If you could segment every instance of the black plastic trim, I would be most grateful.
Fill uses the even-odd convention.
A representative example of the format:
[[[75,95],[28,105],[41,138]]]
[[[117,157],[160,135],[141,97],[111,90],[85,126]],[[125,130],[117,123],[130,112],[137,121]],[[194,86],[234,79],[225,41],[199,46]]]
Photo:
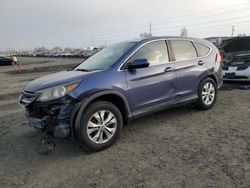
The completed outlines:
[[[145,108],[144,109],[133,112],[133,119],[136,118],[137,118],[153,113],[166,109],[173,107],[180,106],[178,105],[182,105],[192,102],[190,101],[195,101],[199,98],[198,97],[197,95],[192,95],[184,98],[176,99],[175,99],[171,101],[159,104],[156,105],[151,107]]]

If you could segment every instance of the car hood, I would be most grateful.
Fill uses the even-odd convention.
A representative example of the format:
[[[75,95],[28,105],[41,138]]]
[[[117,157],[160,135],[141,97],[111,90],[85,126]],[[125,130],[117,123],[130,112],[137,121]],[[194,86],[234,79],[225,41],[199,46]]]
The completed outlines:
[[[41,77],[32,81],[25,86],[24,91],[33,93],[39,90],[51,87],[62,84],[66,84],[72,82],[80,80],[80,81],[87,76],[97,71],[93,71],[89,72],[75,71],[64,71],[60,72],[44,76]]]

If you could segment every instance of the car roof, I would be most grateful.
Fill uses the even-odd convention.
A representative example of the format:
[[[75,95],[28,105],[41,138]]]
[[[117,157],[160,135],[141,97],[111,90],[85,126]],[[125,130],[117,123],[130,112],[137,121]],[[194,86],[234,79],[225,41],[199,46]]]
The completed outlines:
[[[180,39],[187,40],[196,41],[202,43],[208,43],[208,41],[203,39],[196,38],[190,37],[189,37],[173,36],[154,36],[156,37],[151,37],[143,39],[133,40],[129,42],[140,43],[144,43],[157,40],[161,40],[176,39]]]

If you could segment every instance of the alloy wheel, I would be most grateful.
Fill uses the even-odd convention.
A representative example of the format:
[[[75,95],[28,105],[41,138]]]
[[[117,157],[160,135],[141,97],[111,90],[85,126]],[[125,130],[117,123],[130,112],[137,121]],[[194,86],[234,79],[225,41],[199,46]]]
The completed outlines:
[[[215,89],[214,85],[210,82],[206,82],[203,87],[202,92],[202,98],[203,102],[207,105],[211,105],[213,102],[215,98]]]
[[[87,126],[87,134],[90,140],[96,144],[103,144],[109,141],[114,135],[116,131],[117,127],[117,120],[114,114],[111,112],[107,110],[102,110],[93,114],[89,120]]]

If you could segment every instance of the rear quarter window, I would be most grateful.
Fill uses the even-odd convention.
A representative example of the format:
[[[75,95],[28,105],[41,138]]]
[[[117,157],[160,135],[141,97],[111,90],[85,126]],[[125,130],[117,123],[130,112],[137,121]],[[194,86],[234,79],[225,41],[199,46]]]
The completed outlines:
[[[195,43],[193,43],[197,51],[198,57],[202,57],[207,55],[209,53],[210,49],[210,48],[204,45],[194,42]]]
[[[190,59],[197,58],[196,48],[195,50],[194,46],[191,41],[181,40],[171,40],[172,47],[174,52],[175,60],[178,61],[188,60]]]

